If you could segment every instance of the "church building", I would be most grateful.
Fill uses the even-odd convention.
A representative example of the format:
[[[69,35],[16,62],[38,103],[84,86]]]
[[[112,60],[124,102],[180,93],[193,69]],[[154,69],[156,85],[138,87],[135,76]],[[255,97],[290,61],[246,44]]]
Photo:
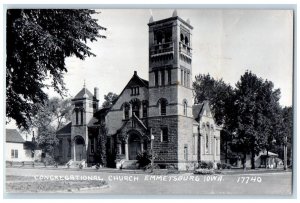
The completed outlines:
[[[89,165],[93,165],[101,161],[107,165],[122,163],[132,163],[136,158],[137,154],[147,150],[155,154],[154,163],[163,166],[172,165],[179,170],[185,170],[193,167],[196,162],[204,161],[220,162],[220,127],[215,124],[208,102],[193,104],[192,75],[192,32],[193,28],[188,20],[181,19],[174,10],[173,17],[156,21],[151,17],[149,23],[149,81],[140,78],[136,71],[111,107],[99,109],[99,103],[98,89],[94,88],[94,95],[85,87],[72,99],[73,107],[72,121],[57,132],[57,136],[60,141],[57,151],[57,158],[62,164],[71,160],[75,162],[85,161]]]

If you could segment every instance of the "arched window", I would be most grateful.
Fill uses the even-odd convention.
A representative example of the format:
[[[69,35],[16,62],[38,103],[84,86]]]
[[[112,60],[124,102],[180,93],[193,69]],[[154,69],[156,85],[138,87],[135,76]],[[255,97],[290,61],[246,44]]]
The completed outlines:
[[[81,125],[83,125],[83,109],[80,110],[81,116]]]
[[[206,133],[206,151],[208,154],[208,149],[209,137],[208,133]]]
[[[167,101],[166,99],[160,99],[160,114],[162,115],[166,115],[166,111]]]
[[[143,110],[143,118],[146,118],[148,115],[147,110],[148,112],[148,101],[143,101],[143,105],[142,108],[143,106],[142,112]]]
[[[139,119],[140,115],[140,101],[138,99],[134,99],[133,101],[132,99],[132,115],[134,115],[138,117]]]
[[[210,140],[209,140],[211,135],[210,134],[210,125],[207,121],[206,126],[206,153],[209,153],[210,151],[210,147],[209,146]]]
[[[183,115],[186,116],[187,116],[187,102],[185,99],[183,102]]]
[[[76,123],[76,125],[78,125],[78,109],[76,107],[75,111]]]
[[[125,103],[124,106],[124,118],[125,120],[129,119],[129,115],[130,105],[127,103]]]
[[[180,35],[180,41],[183,42],[184,42],[184,37],[182,33]]]
[[[160,31],[158,31],[156,35],[156,38],[157,44],[162,44],[164,40],[163,37],[164,39],[163,33]]]
[[[187,36],[186,35],[184,41],[186,45],[189,45],[189,40]]]

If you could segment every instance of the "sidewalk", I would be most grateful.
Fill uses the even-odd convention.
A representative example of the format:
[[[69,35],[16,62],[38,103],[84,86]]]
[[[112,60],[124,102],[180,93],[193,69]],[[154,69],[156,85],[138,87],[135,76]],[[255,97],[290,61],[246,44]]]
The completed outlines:
[[[189,173],[193,173],[193,171],[178,171],[180,172],[169,171],[166,169],[155,169],[153,173],[148,172],[150,171],[145,171],[141,169],[122,169],[122,170],[114,168],[102,168],[98,169],[92,168],[85,168],[81,169],[77,168],[68,168],[65,166],[57,166],[59,167],[50,166],[44,167],[46,166],[37,166],[33,167],[29,166],[17,166],[13,167],[5,167],[8,168],[32,169],[51,170],[55,170],[74,171],[93,172],[97,172],[102,173],[100,172],[110,173],[114,173],[135,174],[154,174],[161,175],[172,174],[176,174],[176,172],[179,174]],[[256,169],[246,169],[248,170],[240,169],[230,169],[218,170],[217,169],[216,174],[225,175],[254,174],[269,173],[277,173],[292,172],[292,169],[285,170],[281,169],[272,169],[258,168]]]
[[[258,168],[254,169],[245,169],[247,170],[241,169],[233,169],[225,170],[221,170],[222,174],[231,175],[248,174],[253,174],[270,173],[279,173],[288,172],[292,172],[292,169],[290,169],[284,170],[283,168],[275,169]]]

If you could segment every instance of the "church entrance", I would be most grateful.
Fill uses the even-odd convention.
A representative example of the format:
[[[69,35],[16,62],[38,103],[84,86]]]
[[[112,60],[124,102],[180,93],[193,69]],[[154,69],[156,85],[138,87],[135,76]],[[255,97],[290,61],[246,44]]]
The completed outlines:
[[[75,161],[80,161],[84,158],[83,155],[85,147],[85,143],[83,138],[80,136],[76,136],[75,145]]]
[[[139,136],[140,135],[134,134],[130,134],[128,143],[129,151],[129,160],[136,160],[136,158],[137,154],[141,152],[141,140]]]

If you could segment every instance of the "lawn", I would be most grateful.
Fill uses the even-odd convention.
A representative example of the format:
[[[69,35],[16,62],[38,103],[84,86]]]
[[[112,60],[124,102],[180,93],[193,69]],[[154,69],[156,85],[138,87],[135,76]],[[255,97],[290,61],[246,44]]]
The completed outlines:
[[[66,192],[74,192],[79,191],[84,189],[99,188],[107,185],[107,182],[103,180],[36,180],[34,177],[30,176],[6,176],[6,191],[9,193],[18,193],[22,192],[27,193],[37,193],[35,192],[43,193]]]

